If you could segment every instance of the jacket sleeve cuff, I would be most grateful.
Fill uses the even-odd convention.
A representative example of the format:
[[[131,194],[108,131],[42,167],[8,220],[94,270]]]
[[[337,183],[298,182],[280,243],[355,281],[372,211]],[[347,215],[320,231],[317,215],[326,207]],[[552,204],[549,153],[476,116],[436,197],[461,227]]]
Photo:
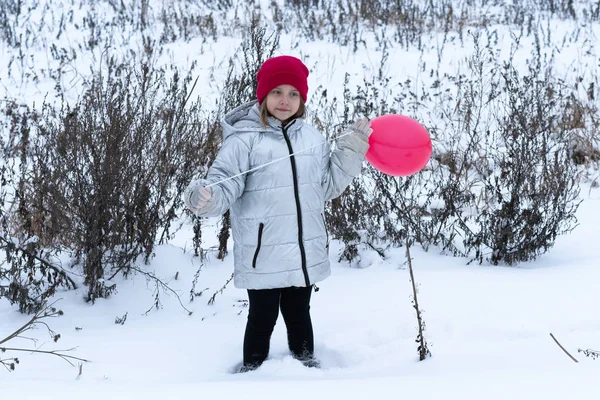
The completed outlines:
[[[352,131],[352,134],[347,135],[341,138],[338,142],[338,146],[342,149],[348,149],[360,155],[364,156],[367,152],[369,148],[368,138],[361,135]]]

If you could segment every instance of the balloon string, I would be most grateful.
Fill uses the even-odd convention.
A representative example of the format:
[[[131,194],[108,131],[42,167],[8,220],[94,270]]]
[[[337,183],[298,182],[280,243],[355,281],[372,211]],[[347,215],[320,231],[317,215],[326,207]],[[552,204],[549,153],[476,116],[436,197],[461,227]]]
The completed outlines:
[[[204,187],[211,187],[249,173],[265,167],[288,158],[292,156],[309,150],[318,147],[322,146],[322,144],[318,144],[295,152],[271,161],[267,163],[258,166],[237,174],[207,185]],[[349,135],[354,132],[350,131],[334,138],[326,143],[331,143],[336,140],[342,137]]]

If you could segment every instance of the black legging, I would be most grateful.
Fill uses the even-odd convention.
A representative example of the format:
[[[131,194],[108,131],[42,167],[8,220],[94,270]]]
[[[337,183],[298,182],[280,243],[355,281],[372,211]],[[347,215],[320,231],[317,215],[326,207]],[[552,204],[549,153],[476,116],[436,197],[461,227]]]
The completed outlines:
[[[288,344],[293,356],[301,360],[308,360],[313,357],[314,349],[313,333],[310,315],[310,302],[312,286],[308,287],[295,287],[276,289],[254,290],[248,290],[249,304],[249,313],[245,333],[243,350],[244,365],[248,367],[256,367],[263,363],[268,356],[271,336],[278,317],[280,307],[287,330]]]

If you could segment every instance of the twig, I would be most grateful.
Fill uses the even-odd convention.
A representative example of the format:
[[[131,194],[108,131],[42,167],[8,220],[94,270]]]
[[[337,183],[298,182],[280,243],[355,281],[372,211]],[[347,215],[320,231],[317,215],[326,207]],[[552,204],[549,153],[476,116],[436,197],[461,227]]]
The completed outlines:
[[[420,343],[419,349],[419,353],[420,361],[424,361],[427,355],[431,355],[429,350],[423,333],[424,329],[423,328],[424,324],[419,307],[418,303],[416,286],[413,272],[412,263],[410,252],[409,240],[407,235],[406,242],[406,253],[413,292],[414,304],[414,309],[415,307],[418,323],[418,328],[419,332],[417,341]]]
[[[551,332],[550,335],[555,342],[565,353],[566,354],[576,363],[578,363],[578,360],[573,357],[559,342]]]
[[[61,354],[61,352],[73,351],[77,348],[73,348],[64,350],[56,350],[48,351],[33,349],[11,348],[4,347],[0,347],[0,352],[12,351],[25,352],[37,353],[54,355],[61,358],[73,366],[75,365],[69,361],[70,359],[85,362],[89,362],[89,360],[73,356],[65,355],[67,354]]]
[[[19,328],[5,338],[0,340],[0,345],[16,338],[22,338],[29,339],[23,336],[24,333],[35,328],[36,325],[45,326],[55,342],[60,338],[60,335],[56,334],[43,319],[64,315],[62,311],[53,307],[58,300],[49,305],[44,303],[40,309],[34,314],[32,318]],[[84,362],[90,361],[79,357],[67,355],[62,353],[74,350],[75,348],[64,350],[50,350],[48,351],[36,349],[17,348],[0,346],[0,353],[4,353],[8,351],[19,352],[24,352],[54,355],[64,360],[73,366],[72,360],[76,360]],[[18,358],[0,359],[0,365],[2,365],[10,371],[14,370],[15,364],[19,363]],[[31,339],[35,342],[35,339]],[[7,363],[12,361],[12,363]]]
[[[185,100],[182,107],[182,111],[184,110],[195,88],[199,78],[199,76],[197,76],[188,95]],[[174,122],[173,127],[176,128],[182,113],[181,111],[177,116]]]
[[[160,296],[160,292],[159,285],[160,284],[156,283],[155,296],[154,302],[150,308],[145,312],[144,311],[143,315],[147,315],[151,312],[153,308],[156,308],[157,310],[161,308]]]
[[[170,132],[177,128],[177,124],[178,124],[181,116],[184,111],[187,104],[199,79],[199,75],[195,80],[190,91],[183,104],[179,113],[176,115],[172,125],[169,126]],[[150,171],[146,175],[147,177],[143,184],[147,186],[151,178],[153,177],[158,164],[159,163],[155,163],[152,167]],[[162,241],[162,236],[161,239]]]
[[[367,241],[366,244],[379,254],[378,255],[383,259],[386,259],[385,250],[380,248],[376,248],[370,241]]]
[[[234,276],[234,274],[231,275],[231,276],[226,282],[221,289],[220,289],[212,295],[207,304],[210,305],[214,304],[216,297],[217,294],[222,294],[225,289],[229,283],[233,280]]]
[[[589,357],[595,360],[599,358],[600,358],[600,352],[592,349],[580,349],[579,347],[578,352],[578,353],[582,353],[587,357]]]
[[[21,336],[25,331],[31,330],[36,323],[42,323],[40,320],[43,318],[58,316],[62,315],[62,311],[54,309],[53,306],[58,300],[47,306],[43,306],[39,311],[35,313],[33,317],[21,327],[5,338],[0,340],[0,345],[18,337],[23,337]],[[51,311],[50,313],[47,313],[47,309]],[[44,326],[45,324],[48,329],[48,327],[44,322]]]
[[[204,249],[203,251],[201,247],[200,250],[200,264],[195,274],[192,282],[192,286],[190,290],[190,302],[194,301],[195,297],[201,295],[204,291],[208,289],[209,288],[203,290],[199,292],[199,295],[196,291],[196,286],[198,282],[200,275],[202,269],[204,265]],[[192,260],[192,264],[193,266],[193,262]]]
[[[129,268],[155,281],[158,286],[162,287],[164,291],[168,291],[175,295],[180,305],[188,314],[188,315],[192,315],[193,312],[186,308],[183,304],[180,297],[175,290],[174,290],[160,279],[153,274],[142,270],[134,266],[130,266]]]
[[[16,363],[17,364],[19,364],[19,359],[15,357],[16,358],[0,359],[0,365],[4,366],[7,370],[9,372],[14,371]]]

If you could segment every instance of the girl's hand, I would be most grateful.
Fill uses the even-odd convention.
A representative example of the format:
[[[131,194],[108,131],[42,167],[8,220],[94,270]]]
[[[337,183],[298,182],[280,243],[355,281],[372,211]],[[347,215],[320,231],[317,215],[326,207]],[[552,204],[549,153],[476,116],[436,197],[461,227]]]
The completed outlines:
[[[212,189],[202,186],[195,190],[191,197],[191,201],[195,201],[195,207],[199,209],[204,209],[207,205],[211,203],[213,195]]]
[[[370,122],[368,118],[360,118],[362,119],[357,119],[351,129],[355,135],[363,140],[368,143],[369,137],[373,131],[370,126]]]
[[[185,193],[184,200],[186,204],[189,208],[198,212],[203,210],[211,204],[213,200],[213,190],[209,187],[201,186],[197,186],[188,188]]]

